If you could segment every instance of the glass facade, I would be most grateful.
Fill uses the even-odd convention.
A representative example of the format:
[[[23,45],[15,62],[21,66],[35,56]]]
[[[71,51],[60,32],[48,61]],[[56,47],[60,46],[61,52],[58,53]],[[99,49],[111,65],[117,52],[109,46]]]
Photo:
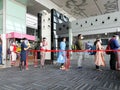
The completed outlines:
[[[23,33],[26,34],[26,6],[23,5],[15,2],[11,0],[6,0],[6,33],[15,32]]]

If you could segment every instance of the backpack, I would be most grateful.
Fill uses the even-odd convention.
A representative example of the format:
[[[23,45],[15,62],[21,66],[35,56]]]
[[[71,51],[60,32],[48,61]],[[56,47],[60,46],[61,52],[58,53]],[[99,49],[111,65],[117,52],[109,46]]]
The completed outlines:
[[[91,48],[91,49],[90,49],[91,51],[90,51],[89,55],[95,55],[96,54],[96,51],[94,51],[94,50],[96,50],[96,45],[93,45]],[[92,51],[93,50],[93,51]]]
[[[71,47],[72,50],[77,50],[77,48],[76,44],[73,44]]]
[[[79,50],[79,48],[78,41],[76,41],[73,45],[72,43],[71,49],[74,50]]]
[[[111,50],[110,44],[111,42],[111,40],[110,40],[106,48],[105,53],[108,55],[112,54],[111,53],[111,51],[107,51],[107,50]]]
[[[79,43],[78,39],[75,43],[76,47],[76,50],[81,50],[81,46],[80,48]]]
[[[17,50],[17,48],[14,44],[13,48],[13,52],[16,52]]]

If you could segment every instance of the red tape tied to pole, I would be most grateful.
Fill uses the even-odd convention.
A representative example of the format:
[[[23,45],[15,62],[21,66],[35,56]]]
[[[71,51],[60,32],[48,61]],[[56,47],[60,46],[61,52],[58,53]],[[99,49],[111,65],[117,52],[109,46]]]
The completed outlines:
[[[87,52],[100,51],[104,52],[109,51],[114,51],[119,52],[120,50],[28,50],[31,52],[43,52],[41,51],[50,52],[58,52],[63,51],[67,52],[67,59],[65,65],[65,70],[68,70],[70,67],[70,58],[69,54],[71,54],[68,52]],[[28,58],[27,56],[26,64],[26,68],[28,71]],[[35,65],[36,65],[36,64],[35,63]]]
[[[100,51],[104,52],[109,51],[120,52],[120,50],[28,50],[31,52],[43,52],[41,51],[48,52],[58,52],[62,51],[73,52],[93,52]]]

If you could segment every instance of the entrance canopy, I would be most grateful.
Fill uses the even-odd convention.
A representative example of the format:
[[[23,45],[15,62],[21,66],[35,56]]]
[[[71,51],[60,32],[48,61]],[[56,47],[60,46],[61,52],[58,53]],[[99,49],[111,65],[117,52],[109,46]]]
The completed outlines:
[[[31,40],[35,41],[35,36],[30,35],[26,34],[19,33],[15,32],[11,32],[11,33],[6,34],[6,38],[19,38],[17,39],[28,38],[26,39]]]

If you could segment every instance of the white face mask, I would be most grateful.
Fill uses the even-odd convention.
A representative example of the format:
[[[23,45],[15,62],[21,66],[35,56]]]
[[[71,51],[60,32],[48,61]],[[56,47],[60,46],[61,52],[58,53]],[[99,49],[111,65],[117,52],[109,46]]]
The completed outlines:
[[[81,39],[85,38],[83,37],[82,35]]]
[[[102,43],[101,39],[100,42],[101,43]]]
[[[23,42],[23,40],[20,40],[20,42]]]
[[[116,36],[116,40],[119,40],[119,36]]]
[[[15,45],[14,41],[13,44],[14,45]]]

